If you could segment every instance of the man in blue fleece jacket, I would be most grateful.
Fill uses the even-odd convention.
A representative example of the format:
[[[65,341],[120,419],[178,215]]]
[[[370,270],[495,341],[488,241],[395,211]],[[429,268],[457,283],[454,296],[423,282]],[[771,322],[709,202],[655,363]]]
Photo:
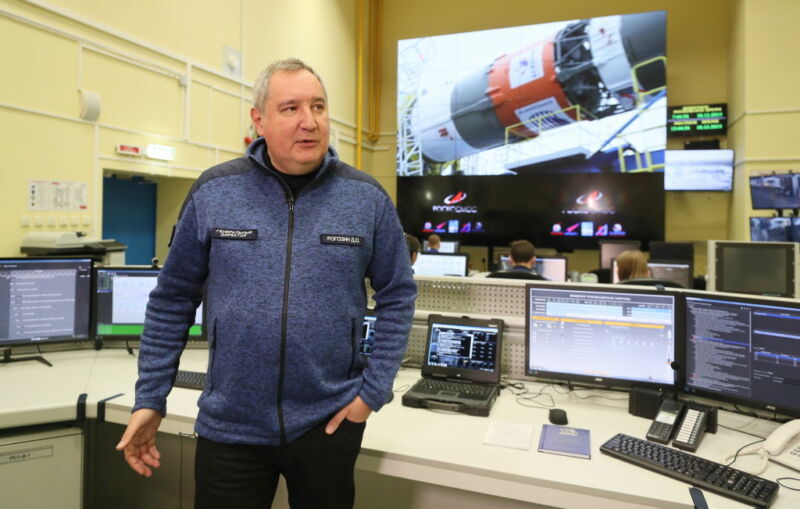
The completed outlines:
[[[167,260],[149,300],[141,345],[135,407],[118,447],[133,470],[148,478],[161,463],[155,440],[193,316],[205,290],[209,354],[206,386],[198,401],[195,508],[261,508],[270,506],[279,475],[285,476],[292,508],[351,508],[354,500],[354,468],[367,418],[387,401],[405,349],[412,320],[416,291],[403,232],[391,200],[375,180],[338,160],[330,145],[327,96],[320,77],[302,61],[291,59],[273,63],[256,79],[251,117],[259,136],[244,157],[215,166],[203,173],[193,186],[180,214]],[[366,307],[365,277],[375,291],[376,336],[368,366],[360,356],[357,344]]]

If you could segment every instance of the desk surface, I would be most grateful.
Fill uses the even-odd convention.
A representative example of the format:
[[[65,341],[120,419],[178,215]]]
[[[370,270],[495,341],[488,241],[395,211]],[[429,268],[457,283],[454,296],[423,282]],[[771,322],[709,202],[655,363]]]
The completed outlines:
[[[536,450],[541,425],[547,422],[548,409],[522,406],[508,390],[503,391],[488,418],[402,407],[400,394],[419,377],[419,370],[402,369],[395,381],[396,398],[369,419],[357,468],[397,477],[564,508],[692,508],[688,485],[599,453],[599,446],[618,431],[643,438],[651,421],[628,414],[626,393],[602,391],[556,392],[552,386],[544,390],[568,415],[570,426],[591,429],[592,458],[588,460],[541,453]],[[87,393],[87,416],[96,417],[98,401],[122,393],[106,403],[105,421],[126,425],[134,399],[133,390],[137,372],[136,360],[123,349],[105,349],[44,354],[55,365],[51,368],[35,362],[0,365],[0,386],[6,388],[0,410],[0,429],[74,419],[78,394]],[[192,433],[200,391],[175,388],[168,398],[168,413],[160,430],[167,433]],[[527,451],[484,445],[483,440],[491,420],[532,425],[534,431],[531,446]],[[716,434],[706,434],[696,454],[718,462],[754,438],[722,427]],[[777,425],[771,422],[720,411],[720,424],[766,437]],[[181,369],[205,371],[207,350],[185,350],[181,360]],[[800,493],[782,488],[773,509],[800,508]],[[743,504],[706,492],[709,507],[716,509],[744,509]],[[796,471],[771,463],[763,478],[800,477]],[[527,388],[538,392],[544,385],[526,381]]]

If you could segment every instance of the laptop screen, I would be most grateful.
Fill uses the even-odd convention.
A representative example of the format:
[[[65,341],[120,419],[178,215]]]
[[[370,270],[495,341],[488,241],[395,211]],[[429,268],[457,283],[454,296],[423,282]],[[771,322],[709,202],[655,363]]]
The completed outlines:
[[[428,327],[428,341],[423,369],[423,374],[445,376],[470,380],[495,382],[499,380],[501,338],[503,325],[501,320],[483,320],[464,318],[446,317],[439,315],[430,315]]]

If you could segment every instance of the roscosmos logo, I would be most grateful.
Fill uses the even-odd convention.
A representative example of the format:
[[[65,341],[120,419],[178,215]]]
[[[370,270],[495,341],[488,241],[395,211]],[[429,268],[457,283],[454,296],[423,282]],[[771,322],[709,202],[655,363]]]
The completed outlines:
[[[580,205],[586,205],[591,206],[593,205],[603,198],[604,194],[602,191],[593,190],[588,193],[581,195],[576,199],[576,203]]]
[[[444,205],[433,205],[432,208],[433,212],[465,213],[471,214],[479,212],[477,206],[471,205],[457,205],[465,200],[468,196],[466,192],[462,191],[458,191],[445,197],[443,200]]]
[[[459,191],[456,193],[448,196],[444,198],[443,202],[448,205],[452,205],[460,202],[466,199],[467,193]]]

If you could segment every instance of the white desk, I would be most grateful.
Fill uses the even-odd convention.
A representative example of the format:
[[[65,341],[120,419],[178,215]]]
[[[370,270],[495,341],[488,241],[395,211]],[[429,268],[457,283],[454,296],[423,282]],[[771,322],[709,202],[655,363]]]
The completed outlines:
[[[384,409],[370,417],[357,466],[359,470],[538,504],[577,509],[692,508],[688,485],[599,453],[599,446],[618,431],[642,438],[651,421],[628,415],[626,393],[581,390],[580,395],[598,394],[622,400],[580,399],[574,394],[557,394],[551,388],[545,391],[553,396],[556,406],[567,411],[570,425],[591,429],[592,453],[591,461],[536,452],[541,424],[547,422],[547,409],[521,407],[507,390],[500,396],[488,418],[402,407],[400,392]],[[31,362],[0,366],[0,386],[6,388],[0,409],[0,428],[73,419],[78,394],[87,393],[87,416],[97,416],[97,402],[114,394],[125,393],[105,403],[105,421],[126,425],[134,400],[133,390],[136,377],[136,360],[121,349],[46,353],[54,368]],[[160,430],[169,434],[192,433],[200,391],[174,389],[168,400],[168,412]],[[490,420],[532,424],[535,429],[531,450],[525,451],[482,445],[483,439]],[[707,434],[696,454],[718,462],[753,438],[722,428],[715,434]],[[721,412],[720,423],[764,436],[777,426],[772,422]],[[181,369],[204,370],[207,362],[207,350],[186,350],[181,361]],[[800,508],[800,493],[781,488],[773,509]],[[711,509],[745,509],[744,505],[705,491]],[[800,477],[799,473],[772,463],[762,476],[772,480],[781,476]],[[396,389],[411,385],[419,376],[419,370],[402,369],[395,382]],[[537,392],[540,384],[528,383]]]

